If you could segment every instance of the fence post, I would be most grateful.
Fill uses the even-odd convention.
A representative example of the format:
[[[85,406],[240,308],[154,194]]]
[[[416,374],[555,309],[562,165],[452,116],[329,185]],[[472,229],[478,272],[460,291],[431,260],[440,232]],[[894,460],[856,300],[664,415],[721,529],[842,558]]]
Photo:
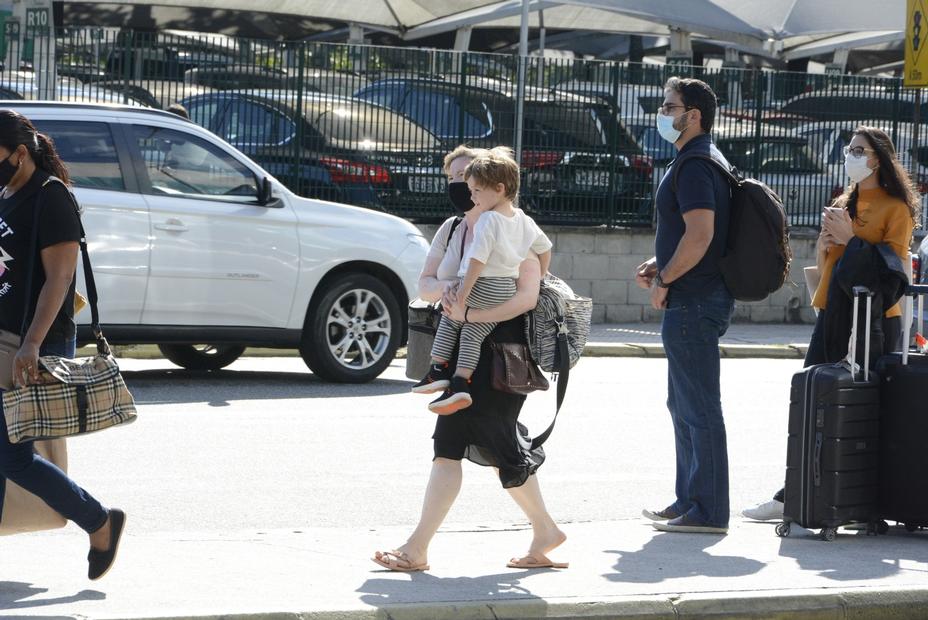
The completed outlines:
[[[762,99],[766,98],[764,94],[764,87],[766,83],[762,70],[758,70],[755,87],[755,125],[753,175],[756,177],[760,174],[760,155],[762,128]]]
[[[466,83],[467,52],[453,52],[460,54],[459,94],[458,99],[460,103],[458,130],[458,144],[464,144],[465,117],[466,103],[465,99],[467,94]]]
[[[526,56],[518,56],[518,75],[515,128],[515,141],[514,148],[516,160],[521,168],[523,137],[524,101],[526,90],[525,86],[526,78]]]
[[[302,181],[300,171],[300,164],[303,141],[303,126],[304,122],[302,108],[304,87],[306,43],[301,41],[297,46],[298,58],[297,64],[298,70],[295,117],[296,131],[293,147],[292,176],[293,180],[292,185],[295,189],[298,195],[303,195]]]
[[[129,85],[131,73],[131,63],[135,61],[132,58],[134,30],[123,31],[122,39],[125,44],[124,51],[122,58],[123,80],[123,92],[124,104],[129,104]]]
[[[898,129],[900,110],[900,99],[902,78],[892,78],[894,83],[893,96],[893,104],[892,137],[893,144],[898,145]],[[913,144],[913,148],[918,146]]]
[[[616,169],[618,154],[618,138],[619,108],[619,70],[617,61],[610,61],[611,92],[615,94],[615,98],[607,98],[607,104],[613,120],[610,124],[609,149],[609,186],[607,212],[607,227],[616,227],[617,223],[615,200]]]

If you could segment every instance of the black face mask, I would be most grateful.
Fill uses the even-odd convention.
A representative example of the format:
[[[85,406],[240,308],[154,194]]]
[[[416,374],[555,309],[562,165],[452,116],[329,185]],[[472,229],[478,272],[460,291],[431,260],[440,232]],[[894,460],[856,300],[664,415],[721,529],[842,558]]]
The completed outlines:
[[[0,187],[5,187],[10,181],[18,170],[17,166],[13,165],[10,161],[12,154],[0,163]]]
[[[461,213],[465,213],[472,209],[474,205],[471,199],[470,191],[466,182],[448,182],[448,195],[456,210]]]

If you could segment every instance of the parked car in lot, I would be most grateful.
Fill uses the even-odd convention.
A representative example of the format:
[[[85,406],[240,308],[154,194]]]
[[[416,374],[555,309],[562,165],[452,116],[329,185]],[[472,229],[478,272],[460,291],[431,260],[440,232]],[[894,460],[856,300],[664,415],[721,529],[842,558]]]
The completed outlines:
[[[439,140],[424,128],[388,110],[359,100],[308,92],[300,100],[294,91],[221,91],[213,94],[182,100],[194,121],[213,131],[260,163],[282,181],[302,195],[411,215],[418,209],[427,210],[444,203],[445,180],[441,166],[442,153]]]
[[[810,147],[815,155],[820,158],[826,169],[833,175],[836,195],[842,191],[848,182],[843,165],[844,160],[843,149],[850,143],[854,130],[860,123],[844,122],[816,122],[802,125],[797,128],[797,132],[808,139]],[[913,123],[894,123],[883,121],[873,121],[866,124],[883,129],[891,138],[895,135],[895,144],[899,160],[912,177],[917,189],[922,196],[922,219],[928,214],[928,148],[924,147],[913,148],[915,137]],[[922,128],[919,143],[925,138],[928,130]]]
[[[295,68],[275,68],[252,65],[233,65],[226,67],[209,66],[192,68],[184,72],[184,84],[205,86],[222,90],[246,90],[250,89],[269,90],[296,90],[300,85],[306,92],[319,92],[345,96],[349,96],[360,88],[367,87],[369,80],[353,73],[312,68],[304,69],[301,81],[299,70]]]
[[[895,118],[908,122],[913,120],[915,108],[915,97],[913,91],[900,89],[898,93],[892,88],[869,86],[844,86],[804,93],[789,100],[780,107],[780,112],[803,116],[816,121],[891,121]],[[922,100],[919,109],[921,119],[928,119],[928,102]]]
[[[107,339],[116,344],[157,343],[167,358],[188,369],[218,369],[232,362],[249,346],[298,348],[306,363],[320,379],[347,382],[371,381],[388,366],[405,335],[405,306],[412,295],[429,244],[413,225],[390,215],[344,205],[298,197],[237,149],[202,127],[167,112],[135,107],[12,101],[1,104],[19,110],[53,138],[72,175],[75,191],[85,210],[84,219],[100,297],[100,313]],[[88,341],[88,315],[78,316],[80,340]]]
[[[645,216],[650,223],[652,164],[621,122],[611,116],[601,100],[570,93],[527,87],[524,106],[521,203],[536,215],[544,216],[547,221],[579,222],[592,220],[601,221],[603,201],[613,201],[618,213]],[[460,143],[484,147],[515,144],[516,86],[507,82],[481,77],[452,75],[445,78],[391,78],[375,82],[354,94],[359,98],[395,111],[425,127],[438,137],[446,150]],[[610,140],[620,145],[615,149],[610,147]]]
[[[73,78],[65,77],[59,77],[54,88],[56,100],[63,101],[103,103],[125,103],[124,98],[119,94],[108,89],[95,84],[87,84]],[[9,71],[0,73],[0,95],[7,99],[37,100],[42,97],[35,72],[29,71]],[[131,98],[129,103],[139,103]]]
[[[761,135],[757,137],[753,128],[722,129],[714,133],[715,143],[731,164],[743,172],[753,175],[773,189],[783,200],[791,225],[806,226],[818,226],[822,208],[829,204],[835,191],[834,177],[822,164],[809,147],[806,137],[793,130],[763,127]],[[754,173],[755,165],[759,169]]]

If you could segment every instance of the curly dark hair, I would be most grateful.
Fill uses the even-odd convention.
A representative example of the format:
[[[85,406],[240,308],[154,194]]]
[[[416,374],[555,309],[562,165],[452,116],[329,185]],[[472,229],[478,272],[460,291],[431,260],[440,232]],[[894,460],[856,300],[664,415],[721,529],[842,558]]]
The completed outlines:
[[[28,118],[14,110],[6,109],[0,109],[0,145],[12,152],[21,145],[26,148],[38,168],[49,174],[59,178],[66,184],[70,184],[70,177],[66,166],[59,156],[52,139],[48,136],[39,132]]]

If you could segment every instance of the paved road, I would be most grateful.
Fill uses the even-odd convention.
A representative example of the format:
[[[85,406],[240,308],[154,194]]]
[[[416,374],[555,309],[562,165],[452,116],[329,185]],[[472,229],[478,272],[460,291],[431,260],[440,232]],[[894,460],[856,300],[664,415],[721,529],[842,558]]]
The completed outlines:
[[[775,537],[771,526],[734,518],[728,537],[656,533],[639,514],[641,506],[662,506],[671,497],[673,466],[671,427],[663,405],[664,359],[584,359],[574,372],[562,422],[548,444],[549,458],[540,473],[549,506],[570,537],[555,557],[572,561],[569,571],[503,569],[503,560],[525,548],[530,535],[524,519],[488,470],[467,466],[463,493],[432,548],[430,572],[411,575],[381,571],[368,560],[372,550],[401,543],[416,520],[431,458],[430,434],[434,419],[424,406],[428,399],[410,395],[399,364],[368,386],[329,386],[316,381],[297,358],[251,358],[212,376],[171,371],[161,360],[125,360],[126,374],[141,406],[137,425],[71,441],[72,472],[102,498],[129,511],[129,527],[115,571],[100,583],[84,580],[86,539],[75,529],[5,538],[0,566],[0,617],[238,619],[297,617],[324,620],[548,618],[636,617],[641,618],[924,618],[928,606],[926,536],[896,529],[878,538],[844,531],[833,544],[812,540],[812,532],[798,528],[786,539]],[[728,412],[733,507],[768,495],[782,478],[786,423],[786,385],[799,360],[723,360],[723,391]],[[541,428],[553,410],[552,395],[530,398],[525,417],[532,428]]]
[[[134,533],[408,525],[416,522],[430,464],[433,415],[426,408],[428,397],[411,395],[398,362],[375,383],[359,386],[331,385],[318,382],[297,358],[244,359],[213,375],[185,373],[160,360],[125,360],[126,377],[141,407],[136,425],[74,440],[70,444],[72,475],[106,502],[129,510]],[[664,406],[666,361],[658,359],[597,359],[584,359],[572,374],[568,398],[557,429],[547,445],[548,459],[540,474],[549,509],[560,522],[582,522],[620,519],[638,516],[642,506],[662,507],[672,498],[673,456],[671,426]],[[723,392],[729,432],[733,512],[775,491],[783,476],[788,378],[800,363],[795,360],[724,360]],[[467,464],[463,492],[448,518],[448,524],[508,524],[525,522],[523,516],[499,486],[491,470]],[[553,412],[553,394],[531,395],[523,415],[531,429],[542,429]]]

